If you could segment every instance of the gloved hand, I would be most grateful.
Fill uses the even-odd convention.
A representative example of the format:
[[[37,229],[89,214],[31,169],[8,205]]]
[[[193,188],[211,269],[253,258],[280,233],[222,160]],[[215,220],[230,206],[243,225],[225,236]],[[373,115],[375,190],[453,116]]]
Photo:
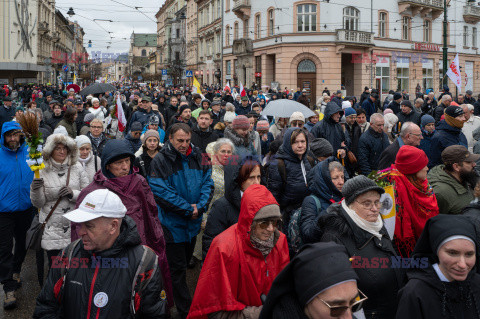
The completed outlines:
[[[70,199],[73,197],[73,192],[71,188],[67,186],[63,186],[59,191],[58,195],[59,197],[63,197],[65,196]]]
[[[31,184],[32,191],[33,190],[37,190],[44,186],[44,182],[43,178],[34,178]]]

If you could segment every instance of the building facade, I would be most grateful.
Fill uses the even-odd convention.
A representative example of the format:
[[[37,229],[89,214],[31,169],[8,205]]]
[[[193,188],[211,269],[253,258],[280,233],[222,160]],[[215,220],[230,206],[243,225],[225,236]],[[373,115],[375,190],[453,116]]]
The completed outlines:
[[[54,43],[52,38],[55,30],[55,2],[46,0],[38,0],[38,42],[38,52],[37,57],[38,65],[44,69],[38,73],[37,79],[39,83],[55,83],[55,74],[52,62],[53,43]]]
[[[153,33],[147,34],[132,33],[131,37],[129,53],[129,72],[134,80],[142,80],[143,78],[142,74],[149,74],[150,70],[149,65],[149,56],[157,50],[157,34]]]
[[[53,62],[56,83],[64,82],[62,83],[71,82],[73,78],[70,65],[72,64],[72,55],[74,48],[74,28],[60,11],[56,9],[55,18],[55,30],[52,37],[53,45],[52,64]],[[65,72],[64,66],[68,66],[68,68]]]
[[[438,92],[443,80],[442,46],[443,0],[379,0],[356,2],[340,0],[334,2],[313,0],[288,1],[284,0],[224,0],[223,18],[223,71],[222,80],[237,84],[241,82],[248,87],[254,84],[264,89],[275,87],[294,89],[298,87],[307,90],[313,105],[326,86],[332,91],[344,87],[346,95],[360,95],[364,86],[379,88],[384,96],[390,90],[405,90],[412,94],[418,84],[423,90],[432,88]],[[480,9],[475,2],[458,0],[447,6],[448,22],[448,58],[449,64],[458,52],[462,71],[462,92],[468,89],[480,94],[478,39]],[[450,89],[454,91],[454,84],[448,80]]]
[[[13,86],[18,83],[35,83],[37,80],[37,74],[44,70],[42,66],[38,64],[38,26],[39,22],[38,11],[38,5],[36,1],[29,2],[12,0],[13,1],[0,1],[0,84],[8,84]]]
[[[221,84],[222,54],[222,0],[197,0],[198,12],[198,69],[196,73],[200,83],[215,84]]]
[[[198,70],[198,6],[197,4],[198,0],[186,0],[186,65],[186,69],[194,72]],[[193,82],[193,78],[187,78],[187,84],[191,85]]]

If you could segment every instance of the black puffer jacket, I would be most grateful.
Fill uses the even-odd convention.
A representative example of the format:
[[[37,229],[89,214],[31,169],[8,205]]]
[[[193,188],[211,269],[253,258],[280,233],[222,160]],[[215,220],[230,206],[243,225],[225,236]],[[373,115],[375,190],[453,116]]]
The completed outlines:
[[[388,137],[384,132],[380,133],[376,132],[371,127],[363,134],[362,134],[359,140],[358,153],[358,163],[359,169],[361,174],[366,175],[370,174],[371,171],[379,169],[378,167],[380,156],[386,148],[390,145]]]
[[[203,260],[205,260],[207,253],[214,238],[231,226],[238,222],[239,212],[240,214],[241,192],[240,187],[236,181],[240,169],[242,165],[241,163],[232,164],[234,163],[224,166],[225,195],[213,203],[207,221],[202,240],[202,248]]]
[[[397,307],[397,298],[398,290],[404,285],[405,279],[405,272],[401,269],[391,267],[391,258],[397,256],[386,230],[384,226],[379,232],[383,235],[381,240],[369,233],[358,227],[352,219],[347,215],[340,203],[331,205],[328,210],[328,214],[320,218],[319,222],[319,226],[324,232],[321,241],[325,242],[332,241],[341,244],[345,246],[350,256],[355,256],[357,260],[352,262],[352,266],[354,267],[359,278],[358,288],[369,297],[364,306],[364,311],[367,318],[382,318],[389,319],[394,318]],[[386,267],[382,268],[381,260],[385,260]],[[377,265],[373,264],[377,258]]]
[[[333,121],[331,117],[334,113],[340,112],[343,116],[343,111],[337,104],[333,102],[328,102],[325,110],[325,114],[324,119],[316,124],[311,131],[315,138],[324,138],[329,141],[333,148],[334,154],[336,154],[338,149],[342,148],[341,143],[344,142],[346,143],[346,137],[344,132],[340,124]]]
[[[144,251],[135,223],[129,216],[124,217],[120,234],[111,248],[93,255],[91,251],[84,250],[81,240],[73,250],[72,263],[66,277],[61,304],[57,302],[55,285],[62,282],[60,266],[53,265],[45,285],[37,299],[37,302],[33,318],[67,318],[71,319],[112,318],[133,318],[130,309],[130,304],[133,280]],[[156,264],[152,264],[147,267],[146,272],[153,270],[151,278],[140,298],[140,304],[137,312],[138,318],[166,318],[166,311],[167,301],[164,297],[163,282],[160,270]],[[102,262],[96,263],[100,258],[109,261],[107,267],[102,266]],[[86,258],[86,267],[81,267],[83,261],[79,258]],[[80,261],[78,268],[73,266],[73,261]],[[96,307],[100,303],[104,303],[104,307]],[[99,298],[104,294],[103,300]]]
[[[294,209],[300,207],[305,197],[309,195],[310,191],[307,186],[306,179],[303,174],[301,165],[302,161],[307,175],[312,168],[305,152],[301,161],[295,153],[294,154],[290,141],[293,131],[300,128],[290,128],[285,134],[282,146],[281,146],[276,155],[277,160],[282,159],[285,165],[286,182],[283,180],[278,167],[278,161],[273,161],[268,167],[268,188],[272,193],[280,205],[283,213],[289,212]],[[307,140],[307,150],[308,148],[308,138]],[[285,224],[288,220],[284,220]]]
[[[170,104],[168,104],[168,106],[165,111],[165,120],[167,127],[166,127],[167,129],[170,125],[170,122],[172,118],[176,115],[178,111],[178,107],[175,107]]]
[[[204,153],[206,152],[206,148],[209,143],[214,142],[218,139],[217,133],[211,128],[209,126],[207,131],[202,131],[198,126],[198,124],[195,124],[192,128],[191,143],[197,147]]]
[[[401,124],[399,123],[411,122],[416,123],[414,124],[420,125],[421,118],[421,114],[415,111],[416,110],[410,110],[412,111],[408,114],[405,114],[402,112],[397,113],[398,121],[397,125]],[[398,126],[399,128],[401,127],[399,126]]]

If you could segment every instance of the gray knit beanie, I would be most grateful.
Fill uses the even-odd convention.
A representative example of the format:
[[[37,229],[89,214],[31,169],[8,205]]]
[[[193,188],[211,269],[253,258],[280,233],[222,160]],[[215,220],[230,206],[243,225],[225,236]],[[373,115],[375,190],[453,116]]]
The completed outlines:
[[[377,191],[380,195],[384,193],[384,189],[378,186],[374,181],[363,175],[360,175],[346,181],[342,189],[342,193],[345,199],[347,205],[349,205],[359,196],[370,191]]]
[[[328,157],[333,155],[333,148],[329,141],[323,138],[315,138],[310,144],[310,148],[313,153],[315,157]]]

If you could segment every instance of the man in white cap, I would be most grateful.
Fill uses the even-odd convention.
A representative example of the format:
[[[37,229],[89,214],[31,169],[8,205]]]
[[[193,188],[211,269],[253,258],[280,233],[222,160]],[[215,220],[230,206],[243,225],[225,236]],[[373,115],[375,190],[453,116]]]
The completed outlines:
[[[143,246],[134,221],[126,215],[127,210],[118,196],[107,189],[98,189],[87,195],[77,209],[65,214],[65,218],[80,225],[78,233],[81,238],[67,246],[53,263],[46,283],[37,299],[37,303],[33,318],[59,317],[68,318],[89,318],[94,316],[98,318],[123,318],[133,316],[137,318],[167,318],[167,302],[161,273],[158,267],[156,254],[148,246]]]

